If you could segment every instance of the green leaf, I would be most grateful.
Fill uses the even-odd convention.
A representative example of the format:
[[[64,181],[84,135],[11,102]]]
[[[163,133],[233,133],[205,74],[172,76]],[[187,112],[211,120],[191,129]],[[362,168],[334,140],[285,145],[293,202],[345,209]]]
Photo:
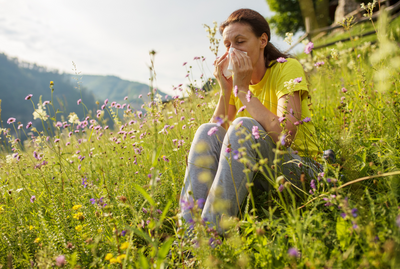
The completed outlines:
[[[149,264],[145,256],[141,253],[139,257],[139,260],[140,268],[146,269],[150,268]]]
[[[163,263],[169,251],[174,240],[175,239],[171,237],[165,242],[164,243],[160,248],[158,254],[157,268],[162,268],[161,266]]]
[[[351,237],[350,228],[350,223],[349,223],[344,219],[342,217],[338,217],[337,220],[336,226],[336,230],[337,236],[341,246],[342,250],[345,250],[350,244]]]
[[[133,186],[137,191],[141,193],[144,198],[153,206],[155,206],[155,203],[152,197],[140,186],[136,184],[133,184]]]

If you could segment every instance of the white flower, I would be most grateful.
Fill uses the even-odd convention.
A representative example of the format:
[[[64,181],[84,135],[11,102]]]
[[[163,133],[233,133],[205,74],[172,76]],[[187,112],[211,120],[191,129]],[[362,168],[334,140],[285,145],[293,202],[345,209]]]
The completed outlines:
[[[331,54],[332,58],[337,59],[338,59],[338,51],[336,49],[332,48],[331,50]]]
[[[33,113],[34,120],[35,119],[40,119],[44,121],[48,120],[47,119],[47,114],[45,110],[46,108],[41,105],[43,104],[39,103],[38,102],[38,107]]]
[[[73,124],[79,124],[79,119],[76,113],[72,112],[68,115],[68,121]]]
[[[293,33],[291,33],[287,32],[286,34],[286,38],[283,40],[290,45],[291,45],[292,41],[293,43],[292,36],[293,38]]]
[[[6,158],[6,163],[11,164],[15,163],[16,162],[16,158],[12,158],[14,157],[11,155],[7,155]]]

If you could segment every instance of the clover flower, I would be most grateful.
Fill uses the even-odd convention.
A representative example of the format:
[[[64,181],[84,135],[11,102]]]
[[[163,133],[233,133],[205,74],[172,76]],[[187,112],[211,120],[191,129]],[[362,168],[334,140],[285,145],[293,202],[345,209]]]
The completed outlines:
[[[345,93],[348,91],[347,89],[343,87],[341,90],[344,94]]]

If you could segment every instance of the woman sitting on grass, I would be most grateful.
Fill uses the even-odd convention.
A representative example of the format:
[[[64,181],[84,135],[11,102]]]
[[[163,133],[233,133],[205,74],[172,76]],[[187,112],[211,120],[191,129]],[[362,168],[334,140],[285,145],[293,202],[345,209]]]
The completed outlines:
[[[214,74],[220,86],[219,100],[210,123],[203,124],[198,128],[191,145],[181,197],[181,216],[189,223],[193,222],[193,201],[205,203],[201,217],[209,222],[210,226],[216,226],[219,232],[224,232],[219,225],[221,215],[236,216],[240,210],[241,203],[248,193],[248,184],[254,179],[256,170],[263,171],[264,177],[256,180],[267,190],[272,190],[271,182],[275,184],[275,178],[282,175],[285,179],[280,182],[279,192],[286,186],[282,182],[288,181],[299,186],[304,185],[305,179],[315,177],[322,167],[318,162],[320,153],[317,146],[315,132],[309,108],[308,90],[307,81],[302,66],[297,60],[289,58],[270,43],[270,29],[268,23],[258,12],[248,9],[241,9],[232,13],[220,28],[226,50],[225,54],[214,62],[215,68]],[[227,78],[224,74],[230,60],[233,67],[233,77]],[[278,144],[281,151],[275,152]],[[229,57],[229,49],[233,50]]]

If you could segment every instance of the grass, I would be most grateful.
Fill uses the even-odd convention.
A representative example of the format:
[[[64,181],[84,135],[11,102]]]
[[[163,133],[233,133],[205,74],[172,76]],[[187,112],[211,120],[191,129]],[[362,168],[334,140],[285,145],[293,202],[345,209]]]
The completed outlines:
[[[194,242],[179,238],[186,226],[180,226],[177,215],[179,198],[190,143],[197,128],[209,120],[213,112],[217,90],[206,92],[194,89],[185,100],[176,99],[167,105],[157,101],[145,105],[146,112],[142,114],[124,107],[124,118],[118,118],[119,112],[108,103],[104,111],[112,116],[116,130],[105,129],[107,122],[86,110],[89,119],[56,127],[54,136],[10,124],[10,130],[2,130],[2,154],[0,166],[0,266],[12,268],[49,268],[54,266],[72,268],[397,268],[400,263],[400,175],[400,113],[399,48],[389,38],[381,38],[376,48],[366,47],[358,58],[356,53],[343,49],[337,58],[318,55],[305,64],[312,66],[316,60],[326,62],[320,67],[309,70],[312,117],[322,149],[332,148],[337,153],[337,163],[324,163],[324,173],[314,179],[315,189],[305,188],[306,196],[295,197],[288,185],[280,196],[275,185],[269,194],[259,191],[255,193],[256,209],[247,199],[244,203],[243,219],[233,218],[223,224],[228,231],[223,238],[204,226],[199,217],[200,208],[193,208],[196,237]],[[385,37],[386,25],[382,19],[377,31]],[[27,142],[23,145],[15,138],[24,136],[29,131]],[[59,120],[44,119],[43,124],[51,126]],[[49,105],[46,110],[52,119],[55,113]],[[159,96],[151,91],[152,100]],[[189,250],[193,258],[187,256]]]

